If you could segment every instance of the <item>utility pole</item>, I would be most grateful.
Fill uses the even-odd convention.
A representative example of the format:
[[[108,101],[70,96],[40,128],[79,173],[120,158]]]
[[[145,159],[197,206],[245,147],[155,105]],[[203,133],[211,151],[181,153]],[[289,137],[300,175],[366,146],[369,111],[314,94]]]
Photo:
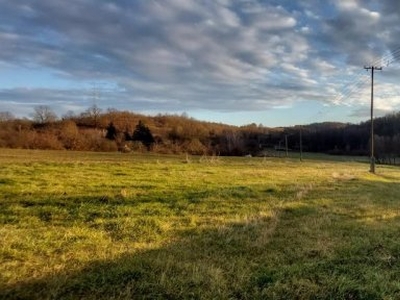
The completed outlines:
[[[286,133],[285,138],[285,145],[286,157],[290,156],[288,154],[288,137]]]
[[[370,171],[371,173],[375,173],[375,167],[374,146],[374,132],[373,111],[373,107],[374,87],[374,71],[376,70],[381,71],[383,67],[368,66],[370,67],[364,66],[364,69],[369,70],[371,70],[371,109],[370,113],[371,117],[371,124],[370,135],[371,133],[370,140],[371,140],[370,144],[371,149],[370,150]]]
[[[303,161],[302,145],[302,125],[300,125],[299,138],[300,157],[300,161]]]

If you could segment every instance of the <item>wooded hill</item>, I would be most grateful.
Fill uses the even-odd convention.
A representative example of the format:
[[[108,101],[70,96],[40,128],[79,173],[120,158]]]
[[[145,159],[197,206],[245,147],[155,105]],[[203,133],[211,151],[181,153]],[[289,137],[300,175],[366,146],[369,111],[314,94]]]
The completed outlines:
[[[79,115],[69,113],[60,119],[47,107],[36,107],[32,119],[16,119],[8,112],[0,112],[0,148],[55,149],[94,151],[151,151],[159,153],[185,153],[197,155],[276,155],[276,151],[286,150],[286,145],[289,151],[299,151],[301,132],[303,151],[345,155],[368,155],[370,139],[370,121],[356,124],[333,123],[329,122],[282,128],[268,128],[261,125],[251,124],[240,127],[196,120],[185,115],[166,115],[148,116],[126,111],[108,110],[104,112],[94,105]],[[392,163],[400,154],[400,112],[374,119],[376,156],[379,161]]]

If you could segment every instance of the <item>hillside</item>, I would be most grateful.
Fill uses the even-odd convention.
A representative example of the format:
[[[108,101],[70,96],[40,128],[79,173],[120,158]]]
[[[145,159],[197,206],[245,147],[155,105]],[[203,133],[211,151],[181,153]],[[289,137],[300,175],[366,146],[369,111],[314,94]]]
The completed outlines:
[[[33,120],[13,118],[11,113],[2,113],[0,119],[1,124],[0,133],[0,147],[7,148],[84,150],[89,151],[150,151],[169,154],[187,153],[197,155],[259,155],[270,149],[286,150],[286,140],[288,151],[298,151],[300,147],[300,132],[303,150],[312,152],[347,155],[368,155],[369,151],[370,129],[370,123],[350,124],[331,122],[317,123],[301,126],[270,128],[254,124],[239,127],[224,124],[201,121],[189,117],[185,115],[173,115],[161,114],[154,116],[149,116],[127,111],[119,111],[110,109],[105,112],[94,106],[79,115],[69,114],[57,120],[54,115],[46,116],[47,110],[37,111]],[[374,120],[375,133],[376,155],[379,162],[395,162],[395,158],[400,155],[400,113],[394,113]],[[147,132],[147,140],[141,136],[143,130]],[[140,122],[142,128],[137,128]]]

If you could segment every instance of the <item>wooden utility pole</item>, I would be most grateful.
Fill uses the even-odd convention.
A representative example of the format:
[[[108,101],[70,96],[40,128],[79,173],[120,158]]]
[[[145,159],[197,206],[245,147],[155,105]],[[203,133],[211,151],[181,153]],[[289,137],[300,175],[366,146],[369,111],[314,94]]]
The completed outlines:
[[[300,125],[299,139],[300,139],[299,143],[300,153],[300,161],[304,160],[303,159],[302,146],[302,126]]]
[[[374,131],[373,112],[373,108],[374,88],[374,71],[376,70],[381,71],[383,67],[368,66],[370,67],[365,66],[364,69],[369,70],[371,70],[371,99],[370,116],[371,120],[369,121],[371,122],[370,137],[371,142],[370,143],[370,171],[371,173],[375,173],[375,167],[374,146]]]
[[[286,134],[285,136],[285,145],[286,157],[290,156],[288,154],[288,138]]]

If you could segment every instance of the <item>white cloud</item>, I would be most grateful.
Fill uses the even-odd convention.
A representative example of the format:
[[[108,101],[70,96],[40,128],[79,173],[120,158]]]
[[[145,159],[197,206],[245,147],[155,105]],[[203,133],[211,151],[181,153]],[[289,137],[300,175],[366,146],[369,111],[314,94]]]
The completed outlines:
[[[52,69],[77,82],[107,81],[119,86],[119,90],[108,93],[102,100],[104,106],[136,103],[128,108],[138,110],[155,109],[177,111],[196,109],[235,110],[257,110],[289,106],[296,101],[312,100],[324,102],[335,101],[334,92],[345,97],[351,96],[344,86],[358,79],[351,72],[395,49],[399,33],[399,3],[387,0],[378,5],[370,6],[372,2],[351,0],[324,2],[311,0],[306,2],[284,1],[264,1],[252,0],[230,1],[197,0],[105,1],[100,4],[94,0],[42,0],[38,1],[20,0],[16,3],[0,1],[0,63]],[[73,107],[87,104],[84,97],[78,96],[83,90],[59,91],[51,86],[45,91],[39,88],[26,93],[0,86],[0,101],[20,101],[42,97],[43,101],[66,101]],[[385,100],[388,107],[398,105],[394,100]],[[355,106],[363,103],[354,100],[345,102]]]

